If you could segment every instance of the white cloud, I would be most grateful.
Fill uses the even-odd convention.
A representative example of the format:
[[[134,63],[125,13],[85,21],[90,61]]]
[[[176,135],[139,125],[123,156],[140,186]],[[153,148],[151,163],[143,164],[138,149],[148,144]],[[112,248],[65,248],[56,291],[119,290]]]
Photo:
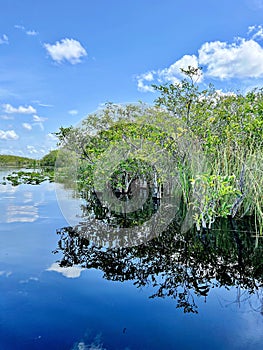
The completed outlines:
[[[47,118],[41,117],[40,117],[37,115],[33,115],[33,120],[35,123],[33,124],[38,125],[40,125],[38,126],[42,129],[40,130],[44,130],[44,127],[43,122],[47,120]]]
[[[49,271],[55,271],[62,274],[64,276],[68,278],[76,278],[80,277],[81,271],[84,270],[84,269],[78,266],[66,267],[60,267],[59,263],[54,263],[46,270]]]
[[[73,110],[69,110],[68,113],[71,115],[77,115],[78,114],[78,110],[72,109]]]
[[[223,98],[226,98],[232,96],[238,96],[232,91],[226,91],[226,92],[221,89],[214,90],[216,91],[214,92],[216,93],[211,96],[205,94],[201,94],[199,97],[199,101],[209,101],[216,104],[219,101]]]
[[[22,123],[23,128],[25,128],[27,130],[32,130],[32,126],[28,123]]]
[[[174,84],[179,82],[182,77],[181,68],[185,69],[189,66],[198,67],[198,58],[194,55],[186,55],[168,67],[163,69],[160,69],[156,71],[150,71],[137,76],[137,86],[139,91],[146,92],[153,92],[154,90],[151,85],[155,81],[159,83],[170,83]],[[201,81],[202,77],[201,75],[198,80]]]
[[[147,72],[149,73],[144,74],[144,79],[149,82],[153,81],[154,79],[153,73],[151,72]]]
[[[239,42],[230,44],[218,41],[203,44],[199,51],[199,61],[200,65],[205,65],[207,70],[206,75],[216,78],[223,79],[236,78],[240,79],[245,78],[258,78],[263,76],[263,49],[254,39],[246,40],[241,38]]]
[[[17,140],[19,137],[14,130],[10,130],[6,131],[0,130],[0,139],[3,140]]]
[[[71,64],[75,64],[80,62],[82,57],[87,56],[87,53],[85,49],[80,43],[79,41],[72,39],[65,38],[60,41],[61,42],[57,41],[54,45],[46,43],[44,46],[46,49],[48,53],[55,62],[60,63],[63,61],[67,61],[71,63]]]
[[[10,114],[15,114],[13,113],[22,114],[31,114],[36,113],[36,109],[30,105],[26,107],[24,106],[14,107],[10,104],[3,104],[2,107],[4,108],[4,112]]]
[[[51,107],[49,108],[54,107],[53,105],[49,104],[39,103],[38,105],[42,107]]]
[[[147,83],[153,81],[156,74],[156,72],[154,71],[149,71],[151,72],[144,73],[140,75],[137,76],[137,86],[139,91],[144,92],[153,92],[154,90],[152,86],[150,85],[145,84],[145,82]]]
[[[182,77],[181,68],[186,69],[190,66],[193,67],[197,68],[198,66],[198,60],[196,56],[195,55],[189,56],[191,55],[186,55],[184,56],[169,67],[162,70],[158,71],[159,79],[163,82],[175,83],[179,82]]]
[[[47,120],[47,118],[36,116],[38,115],[33,115],[33,121],[36,122],[43,122]]]
[[[37,34],[39,33],[34,30],[28,30],[27,29],[26,34],[30,36],[34,36],[39,35]]]
[[[17,25],[13,26],[17,29],[18,29],[22,31],[26,33],[24,34],[26,34],[30,36],[35,36],[39,34],[37,31],[33,30],[28,30],[22,25]]]
[[[0,44],[8,44],[9,42],[8,36],[5,34],[3,34],[1,38],[0,36]]]
[[[263,38],[263,27],[260,25],[257,26],[253,25],[255,26],[250,26],[248,29],[248,33],[251,37],[251,39],[256,40],[262,40]]]
[[[229,91],[225,92],[221,90],[223,89],[218,89],[220,90],[215,90],[216,94],[220,97],[223,97],[236,96],[236,93],[232,92],[233,91]]]
[[[36,104],[42,107],[53,107],[55,106],[50,104],[44,103],[43,103],[39,100],[32,100],[32,103]]]
[[[180,72],[180,68],[186,68],[190,66],[196,67],[201,65],[205,70],[199,81],[206,77],[214,78],[222,80],[227,79],[254,79],[263,78],[263,47],[259,43],[263,38],[263,26],[259,25],[248,27],[248,38],[244,38],[238,37],[234,39],[232,43],[220,41],[207,42],[202,45],[198,51],[198,55],[186,55],[181,58],[168,67],[163,69],[155,70],[144,73],[137,76],[137,86],[139,91],[154,91],[150,84],[157,83],[178,83],[182,77]]]

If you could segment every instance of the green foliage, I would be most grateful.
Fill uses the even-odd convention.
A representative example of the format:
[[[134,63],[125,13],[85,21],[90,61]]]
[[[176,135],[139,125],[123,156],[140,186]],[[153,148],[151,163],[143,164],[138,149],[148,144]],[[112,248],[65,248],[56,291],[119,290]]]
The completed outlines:
[[[169,119],[169,114],[159,110],[158,108],[151,108],[141,105],[135,106],[129,105],[122,107],[110,105],[101,113],[100,118],[96,115],[89,115],[84,121],[80,127],[68,129],[67,139],[64,138],[64,128],[62,128],[61,133],[58,137],[63,143],[58,155],[58,164],[61,164],[61,168],[68,168],[69,170],[64,169],[64,173],[68,172],[69,177],[72,176],[70,158],[74,164],[77,157],[78,169],[78,177],[80,184],[88,187],[92,186],[93,180],[93,173],[99,162],[103,162],[103,167],[106,169],[113,164],[113,156],[117,157],[121,154],[126,155],[127,149],[129,153],[129,157],[126,161],[119,165],[119,168],[113,169],[115,179],[107,178],[116,184],[125,172],[126,174],[126,185],[123,185],[123,192],[127,191],[127,183],[136,178],[139,173],[142,178],[146,173],[148,159],[150,154],[152,162],[157,161],[160,154],[154,154],[157,148],[161,153],[167,152],[172,156],[176,155],[177,147],[170,134],[176,137],[175,131],[170,132],[166,132],[162,124],[161,128],[155,120],[162,115],[160,119],[163,123],[165,114]],[[70,152],[74,152],[75,156],[67,156]],[[157,171],[152,168],[151,172]],[[179,129],[178,134],[183,129]],[[112,154],[108,151],[112,149]]]
[[[183,206],[183,216],[192,209],[197,228],[210,227],[217,217],[255,215],[258,222],[263,223],[261,187],[263,187],[262,170],[253,163],[256,145],[259,158],[261,153],[263,99],[262,90],[255,90],[244,95],[238,94],[223,94],[216,91],[211,84],[207,90],[200,90],[195,81],[201,73],[200,69],[189,68],[183,71],[187,78],[176,84],[154,86],[162,94],[156,101],[156,106],[150,108],[143,105],[121,107],[113,104],[108,104],[100,114],[89,115],[79,127],[61,128],[57,134],[61,147],[67,151],[59,157],[67,162],[71,157],[68,152],[77,153],[78,173],[77,171],[78,186],[81,190],[92,189],[94,182],[94,169],[99,165],[109,172],[109,177],[105,178],[113,188],[125,194],[133,181],[147,177],[147,181],[153,186],[153,180],[158,171],[153,167],[148,167],[149,153],[154,163],[167,152],[173,166],[164,169],[167,174],[177,173],[182,194]],[[129,157],[112,168],[114,161],[114,150],[118,149],[123,156],[127,145],[129,150]],[[158,174],[154,186],[158,186],[166,179]],[[73,163],[69,167],[69,176],[74,167]],[[147,155],[142,145],[147,143]]]
[[[33,167],[37,166],[38,162],[37,160],[25,157],[16,156],[12,155],[0,155],[0,165],[3,166],[20,166],[29,167]]]
[[[209,85],[208,89],[202,90],[194,81],[194,77],[201,73],[200,69],[194,69],[189,66],[188,70],[183,70],[187,77],[180,82],[176,84],[153,86],[162,95],[155,100],[157,106],[162,106],[172,113],[175,117],[185,121],[191,132],[198,137],[203,144],[205,152],[214,153],[218,146],[228,148],[229,152],[238,145],[249,147],[252,145],[262,145],[263,129],[263,88],[259,89],[255,89],[243,95],[239,93],[224,93],[215,90],[213,86]]]
[[[54,167],[55,165],[56,160],[58,152],[58,150],[53,150],[51,151],[40,160],[40,165],[46,167]]]
[[[234,216],[254,215],[262,233],[263,227],[263,201],[262,197],[263,177],[262,161],[263,119],[263,88],[257,88],[245,94],[235,93],[224,93],[216,91],[211,84],[208,89],[202,90],[195,84],[194,79],[201,70],[190,67],[182,72],[186,74],[185,79],[176,84],[153,86],[161,94],[156,100],[156,104],[163,107],[172,113],[175,120],[184,120],[187,125],[187,131],[193,134],[200,142],[210,168],[208,175],[200,174],[193,179],[192,186],[198,180],[200,184],[199,189],[206,188],[207,193],[198,204],[198,191],[193,190],[195,194],[195,208],[199,210],[195,217],[196,223],[204,227],[211,224],[217,216],[223,217],[230,214]],[[227,188],[231,193],[222,195],[223,186],[225,178],[231,179],[236,178],[236,184]],[[211,185],[210,179],[217,179],[217,187],[216,192]],[[189,198],[189,187],[186,180],[184,185]],[[222,188],[218,187],[220,183]]]
[[[182,219],[192,210],[195,223],[199,229],[203,227],[210,227],[217,217],[233,217],[254,216],[260,230],[263,230],[263,168],[262,164],[263,114],[263,89],[255,89],[245,94],[235,93],[222,93],[210,85],[203,91],[197,83],[202,73],[200,68],[181,69],[186,78],[175,84],[154,86],[155,90],[160,93],[155,106],[149,107],[143,104],[121,106],[108,102],[100,112],[88,115],[82,123],[76,127],[62,127],[55,134],[58,139],[59,151],[52,151],[41,159],[41,165],[53,167],[56,162],[56,181],[63,181],[83,193],[95,190],[95,184],[102,191],[100,184],[106,183],[114,190],[128,195],[132,184],[145,181],[152,188],[161,193],[162,184],[169,178],[177,179],[169,182],[170,195],[181,191],[182,203]]]
[[[160,92],[162,95],[155,100],[157,106],[165,106],[169,112],[171,112],[176,116],[182,119],[188,126],[192,120],[192,110],[193,106],[197,103],[202,93],[199,91],[198,87],[195,83],[199,78],[201,74],[201,69],[199,68],[188,67],[188,69],[181,69],[182,73],[184,73],[187,78],[183,79],[180,83],[174,84],[157,85],[153,85],[154,89]],[[204,90],[202,94],[206,93]]]
[[[202,174],[193,179],[190,180],[193,192],[194,192],[192,197],[194,200],[192,204],[194,216],[198,231],[201,227],[206,228],[206,227],[211,228],[211,226],[217,217],[224,218],[231,214],[231,210],[233,206],[236,196],[241,194],[236,186],[235,175],[229,176]]]

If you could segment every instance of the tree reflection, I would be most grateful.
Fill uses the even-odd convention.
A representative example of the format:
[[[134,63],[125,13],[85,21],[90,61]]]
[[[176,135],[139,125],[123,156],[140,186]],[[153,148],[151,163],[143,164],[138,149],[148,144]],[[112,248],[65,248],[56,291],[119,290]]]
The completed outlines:
[[[154,289],[154,293],[149,297],[169,297],[176,300],[178,308],[182,308],[184,312],[197,313],[196,297],[206,298],[212,288],[223,286],[227,288],[234,287],[245,291],[250,295],[258,292],[263,285],[263,246],[261,237],[255,245],[255,238],[247,231],[248,223],[242,223],[231,220],[222,220],[214,225],[213,230],[198,232],[192,230],[182,235],[175,220],[163,234],[142,245],[130,247],[116,248],[106,248],[96,246],[84,236],[80,226],[62,228],[57,231],[59,237],[58,246],[54,253],[62,252],[62,257],[59,263],[61,267],[66,267],[77,265],[87,269],[94,268],[103,271],[105,279],[116,281],[133,281],[136,287],[140,288],[150,284]]]

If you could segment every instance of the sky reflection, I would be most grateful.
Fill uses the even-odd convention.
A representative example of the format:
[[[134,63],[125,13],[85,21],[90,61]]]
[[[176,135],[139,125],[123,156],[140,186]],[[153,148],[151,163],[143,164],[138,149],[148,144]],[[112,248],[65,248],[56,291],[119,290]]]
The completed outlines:
[[[89,269],[81,268],[76,262],[71,266],[63,267],[59,265],[62,255],[59,251],[54,254],[60,238],[56,230],[68,225],[59,208],[53,184],[44,183],[38,186],[23,185],[16,188],[0,188],[0,350],[33,350],[60,349],[76,350],[93,349],[122,350],[197,349],[230,350],[234,349],[245,350],[258,350],[262,344],[263,317],[260,312],[262,294],[248,296],[242,291],[238,294],[237,288],[213,288],[206,301],[199,297],[197,299],[199,314],[195,315],[184,314],[182,310],[176,308],[175,300],[168,298],[148,299],[155,291],[149,282],[144,288],[136,288],[133,280],[122,281],[107,279],[105,272],[99,270],[100,263]],[[141,258],[143,271],[147,270],[147,263]],[[171,261],[177,260],[178,250],[171,257]],[[28,221],[20,221],[23,217]]]

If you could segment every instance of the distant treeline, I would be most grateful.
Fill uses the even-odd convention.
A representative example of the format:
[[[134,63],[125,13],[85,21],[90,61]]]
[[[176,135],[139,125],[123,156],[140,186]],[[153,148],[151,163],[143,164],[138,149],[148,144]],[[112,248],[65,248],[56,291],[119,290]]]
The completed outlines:
[[[44,166],[53,167],[55,164],[57,152],[57,150],[52,150],[54,151],[51,151],[41,159],[39,160],[34,159],[30,158],[12,155],[0,155],[0,166],[21,166],[34,168],[35,167]]]
[[[0,155],[0,165],[3,166],[27,166],[33,167],[38,165],[39,163],[39,161],[31,158],[24,157],[12,155]]]

